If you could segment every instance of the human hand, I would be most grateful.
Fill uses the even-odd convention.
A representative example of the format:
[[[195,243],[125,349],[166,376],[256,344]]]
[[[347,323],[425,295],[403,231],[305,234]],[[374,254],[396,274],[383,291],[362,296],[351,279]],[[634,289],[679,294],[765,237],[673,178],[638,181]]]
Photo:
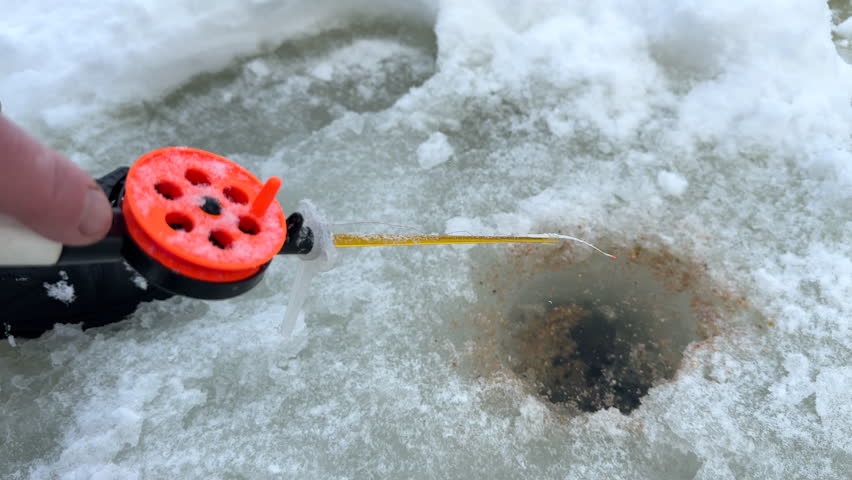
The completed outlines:
[[[90,175],[64,156],[43,145],[10,120],[0,113],[0,213],[11,216],[41,235],[67,245],[84,245],[96,242],[104,237],[111,226],[112,212],[108,199]]]

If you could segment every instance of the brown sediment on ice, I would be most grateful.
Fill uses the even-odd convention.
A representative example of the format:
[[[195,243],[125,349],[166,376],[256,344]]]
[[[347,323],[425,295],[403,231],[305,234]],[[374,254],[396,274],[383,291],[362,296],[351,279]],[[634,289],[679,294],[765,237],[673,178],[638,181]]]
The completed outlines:
[[[645,244],[608,248],[620,258],[613,260],[590,252],[568,243],[557,247],[526,245],[514,247],[497,262],[479,272],[479,303],[472,315],[472,325],[476,332],[471,353],[472,366],[477,375],[496,381],[516,378],[531,392],[546,400],[563,414],[576,414],[614,407],[626,414],[640,406],[642,397],[654,386],[674,378],[687,348],[706,342],[723,331],[725,319],[748,307],[747,301],[711,279],[706,263],[674,254],[648,240]]]

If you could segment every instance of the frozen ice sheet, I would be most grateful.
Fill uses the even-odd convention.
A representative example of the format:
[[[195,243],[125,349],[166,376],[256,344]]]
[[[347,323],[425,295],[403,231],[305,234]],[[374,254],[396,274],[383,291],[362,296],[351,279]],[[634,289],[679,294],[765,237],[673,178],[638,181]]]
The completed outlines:
[[[381,221],[438,233],[448,228],[507,234],[561,230],[607,247],[639,244],[701,261],[714,281],[745,298],[758,317],[725,316],[718,335],[690,348],[675,379],[652,389],[629,417],[611,409],[564,420],[514,378],[478,377],[465,368],[479,333],[469,322],[489,300],[476,289],[484,271],[508,262],[509,252],[496,247],[378,249],[341,252],[336,269],[315,277],[300,336],[284,340],[277,329],[296,265],[294,259],[276,260],[262,285],[239,299],[216,303],[178,299],[144,306],[125,323],[85,332],[65,326],[39,340],[0,344],[0,478],[271,478],[847,478],[852,468],[848,398],[852,352],[852,141],[852,72],[832,41],[832,29],[849,15],[847,3],[808,1],[662,1],[649,5],[626,0],[517,2],[481,1],[426,3],[362,2],[340,9],[330,2],[160,3],[21,4],[0,18],[0,83],[5,110],[95,172],[128,162],[149,150],[174,143],[209,149],[240,162],[260,176],[282,175],[285,212],[310,197],[333,222]],[[441,150],[417,157],[424,144]]]

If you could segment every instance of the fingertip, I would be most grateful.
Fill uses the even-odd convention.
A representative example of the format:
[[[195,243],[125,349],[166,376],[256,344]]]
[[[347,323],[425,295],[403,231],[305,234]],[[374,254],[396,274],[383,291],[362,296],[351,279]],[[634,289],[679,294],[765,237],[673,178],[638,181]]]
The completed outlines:
[[[39,142],[4,116],[0,115],[0,174],[0,212],[13,216],[39,234],[67,245],[85,245],[97,242],[107,234],[111,224],[112,212],[108,199],[89,174],[69,159]]]
[[[112,221],[112,211],[108,199],[102,190],[96,185],[91,185],[86,192],[84,198],[82,211],[78,226],[78,231],[81,236],[80,241],[83,244],[96,242],[103,238],[109,231]]]

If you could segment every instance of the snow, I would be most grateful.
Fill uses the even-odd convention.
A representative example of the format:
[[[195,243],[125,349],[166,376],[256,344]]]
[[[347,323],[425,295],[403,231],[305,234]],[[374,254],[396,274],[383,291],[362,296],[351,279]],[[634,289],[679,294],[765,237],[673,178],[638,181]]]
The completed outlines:
[[[52,283],[45,282],[43,285],[49,298],[55,299],[67,305],[73,302],[76,298],[75,289],[73,284],[68,283],[68,276],[66,272],[60,270],[60,280],[56,282]]]
[[[682,176],[675,172],[667,171],[660,171],[657,176],[657,183],[666,195],[678,197],[682,195],[688,186],[688,181]]]
[[[163,4],[143,1],[110,1],[82,5],[45,0],[12,6],[6,10],[0,25],[0,55],[4,60],[0,68],[0,76],[4,77],[4,113],[24,120],[54,128],[73,125],[81,116],[140,97],[145,98],[179,86],[193,75],[226,67],[236,56],[249,55],[263,48],[288,39],[333,28],[354,11],[362,10],[369,16],[386,9],[391,2],[375,1],[362,6],[341,7],[332,1],[302,1],[279,4],[263,1],[234,4],[225,0],[200,4],[190,1]],[[429,15],[429,9],[420,2],[411,2],[410,6],[392,8],[398,14]],[[149,63],[151,58],[157,58],[156,64]],[[86,81],[98,77],[98,82]]]
[[[838,35],[848,38],[852,37],[852,20],[847,18],[843,22],[836,26],[835,31]]]
[[[315,274],[292,337],[279,332],[300,259],[276,258],[258,287],[237,299],[213,303],[180,298],[142,305],[130,320],[94,330],[62,325],[40,339],[0,344],[0,407],[9,414],[0,418],[0,478],[266,478],[463,478],[847,478],[852,466],[850,391],[852,347],[852,140],[852,70],[843,60],[851,52],[831,34],[844,35],[851,10],[845,3],[741,0],[507,2],[500,0],[421,2],[190,2],[52,2],[45,0],[8,7],[0,20],[0,89],[6,113],[97,174],[169,144],[208,149],[238,162],[262,179],[278,174],[284,182],[278,199],[288,214],[309,197],[331,223],[372,222],[417,226],[423,232],[456,231],[471,234],[559,233],[629,254],[588,280],[590,289],[620,282],[633,245],[665,253],[700,270],[745,307],[721,310],[715,335],[689,345],[674,379],[655,385],[630,416],[611,409],[565,418],[514,375],[475,369],[481,338],[494,333],[476,323],[523,287],[516,264],[538,261],[551,245],[524,250],[495,246],[341,249],[334,269]],[[376,224],[329,228],[342,232],[398,233]],[[496,292],[495,280],[515,286]],[[570,251],[598,255],[578,244]]]
[[[453,155],[454,151],[452,147],[449,143],[446,136],[439,132],[435,132],[424,142],[418,147],[416,152],[418,163],[422,169],[427,170],[439,165],[445,162]]]
[[[131,280],[137,288],[144,291],[148,289],[148,283],[146,279],[135,271],[130,265],[125,262],[124,265],[126,270],[128,270],[132,275]]]
[[[847,434],[846,428],[852,421],[852,407],[847,400],[849,391],[852,387],[852,367],[846,367],[829,368],[822,370],[817,376],[814,388],[816,393],[815,405],[817,413],[826,432],[827,441],[845,451],[852,449],[852,442]]]

